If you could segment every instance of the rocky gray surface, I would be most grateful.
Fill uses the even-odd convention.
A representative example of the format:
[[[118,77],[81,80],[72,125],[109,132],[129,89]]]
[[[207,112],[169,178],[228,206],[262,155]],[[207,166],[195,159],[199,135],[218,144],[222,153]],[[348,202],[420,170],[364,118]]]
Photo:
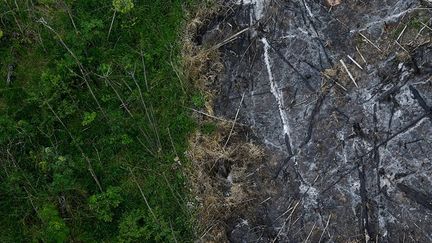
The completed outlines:
[[[423,24],[431,26],[432,11],[426,4],[416,0],[398,0],[366,1],[342,0],[340,4],[331,8],[322,0],[240,0],[224,3],[230,6],[229,10],[212,23],[203,38],[206,43],[228,41],[220,48],[225,69],[219,78],[220,90],[215,109],[218,115],[233,119],[244,96],[238,117],[242,123],[250,125],[258,139],[270,152],[268,165],[274,172],[271,187],[262,191],[268,194],[270,199],[256,204],[256,218],[240,216],[232,222],[227,222],[231,242],[298,242],[307,240],[313,242],[432,242],[432,58],[431,29]]]

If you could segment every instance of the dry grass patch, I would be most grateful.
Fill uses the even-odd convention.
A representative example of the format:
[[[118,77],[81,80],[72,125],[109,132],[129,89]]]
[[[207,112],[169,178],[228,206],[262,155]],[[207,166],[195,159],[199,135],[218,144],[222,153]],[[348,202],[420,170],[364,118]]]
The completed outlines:
[[[188,13],[188,18],[189,20],[185,27],[182,40],[182,70],[184,70],[183,77],[188,80],[197,88],[207,96],[208,100],[212,100],[215,91],[214,84],[218,74],[223,70],[223,64],[221,63],[219,51],[198,43],[197,38],[201,38],[210,23],[223,9],[222,5],[215,0],[210,0],[199,4],[194,10]]]
[[[188,156],[191,162],[190,175],[191,190],[195,195],[198,225],[197,233],[200,241],[207,242],[223,242],[227,241],[226,227],[225,222],[232,222],[240,216],[253,216],[254,209],[253,205],[259,202],[265,195],[259,195],[254,182],[256,178],[262,176],[265,171],[263,167],[265,156],[265,151],[261,148],[251,142],[246,142],[244,135],[246,132],[241,129],[237,129],[231,136],[230,141],[224,149],[224,145],[230,134],[231,124],[226,123],[219,125],[217,131],[210,135],[205,135],[200,132],[196,132],[190,139],[190,149],[188,152]]]

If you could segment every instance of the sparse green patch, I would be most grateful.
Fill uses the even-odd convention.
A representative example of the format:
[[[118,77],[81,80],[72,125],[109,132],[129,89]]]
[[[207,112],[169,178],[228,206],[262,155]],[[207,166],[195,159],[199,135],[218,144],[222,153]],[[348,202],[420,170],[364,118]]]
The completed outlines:
[[[424,27],[423,23],[427,23],[429,21],[430,17],[430,16],[419,13],[419,15],[415,17],[412,18],[408,23],[408,27],[409,27],[418,31],[422,28]]]
[[[205,100],[204,96],[199,93],[196,94],[192,96],[192,101],[193,105],[197,108],[203,108],[205,104]]]
[[[429,18],[427,16],[423,16],[419,14],[419,15],[412,16],[409,20],[405,22],[405,24],[402,23],[390,33],[393,38],[397,38],[402,32],[405,28],[406,25],[407,29],[405,30],[412,30],[417,32],[422,28],[425,26],[421,23],[423,23],[427,22]]]
[[[207,122],[207,123],[202,124],[201,129],[202,132],[207,135],[211,135],[217,130],[217,126],[216,124],[211,122]]]

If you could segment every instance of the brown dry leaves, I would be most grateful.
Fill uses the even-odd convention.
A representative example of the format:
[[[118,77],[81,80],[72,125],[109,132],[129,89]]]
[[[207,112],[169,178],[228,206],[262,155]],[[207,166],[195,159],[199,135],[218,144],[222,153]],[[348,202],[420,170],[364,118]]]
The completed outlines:
[[[342,0],[326,0],[326,4],[331,7],[337,6],[337,5],[341,4]]]

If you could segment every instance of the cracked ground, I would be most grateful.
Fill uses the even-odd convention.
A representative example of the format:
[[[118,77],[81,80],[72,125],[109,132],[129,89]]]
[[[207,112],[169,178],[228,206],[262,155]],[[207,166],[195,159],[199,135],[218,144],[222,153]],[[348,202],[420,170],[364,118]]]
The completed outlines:
[[[240,122],[250,126],[258,140],[268,151],[268,162],[265,166],[271,169],[273,176],[265,179],[272,182],[261,192],[270,198],[254,205],[255,218],[240,215],[232,222],[228,222],[230,242],[432,242],[432,64],[431,23],[432,11],[427,1],[406,0],[366,1],[345,0],[334,6],[328,4],[336,1],[306,0],[255,0],[241,1],[224,3],[230,8],[210,24],[203,38],[204,43],[224,43],[220,49],[225,68],[218,78],[220,89],[215,106],[216,114],[234,120],[237,114]]]

